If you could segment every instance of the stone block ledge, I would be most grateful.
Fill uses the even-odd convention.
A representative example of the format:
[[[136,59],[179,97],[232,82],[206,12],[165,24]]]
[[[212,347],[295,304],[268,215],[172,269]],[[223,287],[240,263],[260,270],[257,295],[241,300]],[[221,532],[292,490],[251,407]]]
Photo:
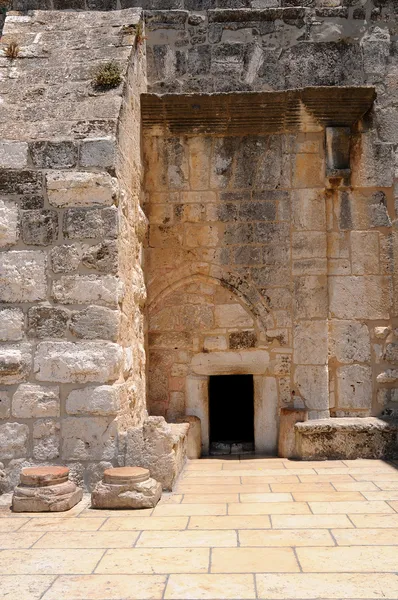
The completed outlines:
[[[348,459],[365,458],[370,459],[379,459],[393,456],[396,452],[396,443],[398,428],[398,421],[384,420],[374,417],[364,418],[334,418],[313,420],[295,424],[296,457],[305,460]]]

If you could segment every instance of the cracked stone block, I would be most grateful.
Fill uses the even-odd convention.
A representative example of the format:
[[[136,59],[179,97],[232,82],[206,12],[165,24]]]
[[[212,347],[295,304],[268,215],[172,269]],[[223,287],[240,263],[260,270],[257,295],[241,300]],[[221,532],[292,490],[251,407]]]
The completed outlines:
[[[314,410],[329,410],[328,371],[327,366],[316,366],[300,365],[295,367],[294,381],[296,387],[297,394],[304,400],[306,408]]]
[[[11,251],[6,253],[0,253],[0,280],[2,284],[0,287],[0,302],[32,302],[45,299],[47,295],[46,262],[46,256],[44,252],[40,251]]]
[[[105,386],[91,386],[81,389],[73,390],[68,396],[66,402],[66,412],[71,415],[85,415],[89,414],[93,415],[102,416],[117,415],[120,409],[120,398],[118,386]]]
[[[110,273],[116,273],[118,269],[118,250],[116,241],[105,241],[100,244],[88,248],[84,253],[82,257],[82,262],[84,266],[101,272]]]
[[[82,383],[93,382],[104,383],[117,380],[123,365],[123,350],[119,345],[109,342],[75,342],[41,342],[37,346],[34,362],[34,371],[38,380],[43,381],[66,383]]]
[[[333,316],[339,319],[367,319],[372,320],[389,318],[389,310],[391,303],[390,281],[388,277],[372,275],[367,276],[334,276],[329,278],[330,310]]]
[[[24,313],[20,309],[12,308],[7,308],[0,310],[0,342],[14,341],[18,341],[22,339],[24,327]]]
[[[21,220],[22,238],[25,244],[30,245],[47,246],[54,242],[58,236],[58,215],[57,211],[51,210],[29,210],[21,212]]]
[[[18,211],[18,206],[13,202],[4,201],[0,199],[0,247],[5,247],[13,245],[17,243],[19,235],[19,225],[18,220],[19,216]]]
[[[12,400],[12,413],[13,417],[25,419],[43,417],[56,417],[60,415],[59,386],[44,386],[28,383],[20,385],[14,394]]]
[[[64,207],[81,207],[108,206],[112,205],[117,196],[117,180],[113,178],[107,173],[98,173],[74,171],[53,171],[46,174],[46,180],[48,196],[50,204],[59,208]]]
[[[32,353],[30,344],[4,344],[0,346],[0,384],[5,384],[9,385],[21,382],[26,380],[32,367]]]

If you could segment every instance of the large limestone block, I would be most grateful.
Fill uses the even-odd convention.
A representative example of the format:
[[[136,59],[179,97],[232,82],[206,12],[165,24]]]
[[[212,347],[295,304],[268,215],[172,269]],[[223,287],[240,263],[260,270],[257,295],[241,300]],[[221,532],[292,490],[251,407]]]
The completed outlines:
[[[294,327],[293,338],[293,359],[296,364],[304,364],[323,365],[327,363],[328,357],[328,333],[326,321],[320,320],[318,321],[315,320],[311,321],[301,321]]]
[[[305,406],[309,409],[320,411],[325,411],[329,409],[328,378],[328,370],[327,366],[315,366],[302,365],[295,367],[294,381],[297,388],[297,394],[305,401]]]
[[[201,421],[199,417],[191,415],[186,415],[177,419],[177,423],[188,423],[189,427],[187,441],[187,459],[196,459],[200,458],[201,454]]]
[[[94,339],[108,339],[113,341],[117,340],[120,325],[121,313],[110,309],[106,307],[96,306],[91,306],[83,311],[75,313],[72,318],[70,328],[72,332],[79,338]]]
[[[389,313],[392,301],[391,296],[390,278],[385,276],[337,276],[329,277],[329,286],[330,310],[333,316],[340,319],[367,319],[372,320],[389,318]]]
[[[296,448],[299,457],[306,460],[343,459],[354,459],[361,458],[378,459],[387,457],[393,452],[396,444],[397,426],[374,417],[365,418],[335,418],[305,421],[307,422],[295,424],[296,440]]]
[[[4,247],[16,244],[19,235],[18,218],[18,208],[15,203],[2,200],[0,200],[0,247]]]
[[[336,357],[337,361],[341,363],[363,362],[367,362],[371,359],[370,340],[369,330],[367,326],[357,321],[340,320],[333,320],[329,322],[330,330],[330,355]]]
[[[62,441],[62,458],[66,460],[86,461],[89,460],[111,460],[115,459],[117,450],[116,445],[116,440],[117,430],[115,421],[109,421],[109,419],[98,417],[68,417],[62,421],[61,429]]]
[[[215,323],[216,327],[249,327],[253,326],[253,319],[243,307],[239,303],[233,304],[223,304],[215,307]]]
[[[104,480],[98,483],[91,495],[92,503],[92,508],[111,509],[134,509],[153,508],[158,502],[162,493],[162,487],[160,483],[149,477],[149,470],[135,467],[120,467],[122,468],[108,469],[104,472]]]
[[[59,457],[61,437],[60,436],[60,421],[53,419],[38,419],[33,426],[33,456],[36,460],[43,461],[52,460]]]
[[[278,457],[291,458],[296,457],[295,438],[295,432],[294,427],[297,422],[302,422],[307,420],[307,413],[306,409],[290,408],[282,408],[280,414],[280,418],[278,442]]]
[[[30,344],[23,343],[25,344],[5,344],[0,346],[0,384],[15,384],[26,380],[31,369],[32,363],[32,356]]]
[[[14,341],[18,341],[22,339],[24,326],[24,314],[20,309],[12,308],[6,308],[0,311],[0,342]]]
[[[337,368],[337,382],[338,408],[359,409],[371,409],[372,401],[372,370],[370,366],[356,365],[351,365]]]
[[[116,415],[120,409],[120,388],[117,386],[89,386],[85,388],[73,390],[66,399],[66,412],[71,415],[79,415],[90,414],[100,416]]]
[[[28,383],[26,384],[21,384],[13,395],[12,404],[12,415],[17,418],[21,418],[25,419],[43,417],[56,417],[60,415],[59,386],[42,386]]]
[[[89,304],[96,303],[116,307],[122,299],[124,294],[124,285],[117,277],[110,275],[103,276],[89,275],[70,275],[64,276],[53,282],[53,287],[52,294],[56,302],[67,304]]]
[[[21,476],[21,481],[14,491],[12,502],[12,510],[15,512],[61,512],[69,510],[81,500],[84,492],[79,488],[73,482],[68,480],[69,469],[64,467],[35,467],[22,469]]]
[[[123,350],[119,345],[109,342],[40,342],[37,347],[34,362],[34,370],[39,381],[70,383],[84,383],[91,382],[106,383],[118,379],[123,363]]]
[[[188,423],[176,424],[167,424],[163,417],[152,416],[147,418],[141,426],[129,429],[126,438],[126,452],[125,465],[137,465],[149,469],[151,476],[162,484],[163,490],[172,490],[174,483],[181,472],[186,460],[187,435],[189,427]]]
[[[29,429],[27,425],[18,423],[15,423],[5,423],[4,425],[0,425],[0,459],[4,460],[22,458],[26,456],[28,451],[27,447],[29,435]]]
[[[112,205],[117,196],[117,180],[113,178],[107,173],[82,172],[74,171],[52,171],[47,174],[46,179],[48,196],[50,204],[57,207],[88,207]]]
[[[241,350],[243,351],[202,353],[196,354],[193,358],[191,366],[193,372],[202,375],[241,374],[247,374],[260,375],[265,373],[269,365],[269,353],[264,350]]]
[[[0,253],[0,302],[10,302],[14,303],[25,302],[32,302],[45,299],[47,294],[46,267],[46,257],[44,252],[40,251],[11,251],[6,253]]]

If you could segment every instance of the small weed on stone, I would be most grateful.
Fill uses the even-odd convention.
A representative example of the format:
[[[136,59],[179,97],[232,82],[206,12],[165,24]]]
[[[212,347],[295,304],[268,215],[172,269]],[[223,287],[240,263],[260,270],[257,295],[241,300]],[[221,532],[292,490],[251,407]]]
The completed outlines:
[[[6,47],[5,45],[4,51],[5,57],[11,60],[15,59],[19,56],[20,48],[16,41],[11,41]]]
[[[104,91],[118,87],[122,81],[122,77],[120,68],[117,63],[112,61],[102,65],[95,71],[93,79],[93,87],[98,90]]]

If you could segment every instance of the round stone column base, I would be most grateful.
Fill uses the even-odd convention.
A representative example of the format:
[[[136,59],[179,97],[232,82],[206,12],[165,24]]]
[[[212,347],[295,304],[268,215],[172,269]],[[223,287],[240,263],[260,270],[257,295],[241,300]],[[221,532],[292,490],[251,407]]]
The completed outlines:
[[[138,467],[119,467],[121,468],[107,469],[104,473],[104,479],[97,484],[91,496],[92,504],[92,508],[105,509],[132,509],[153,508],[158,502],[162,493],[162,487],[160,483],[149,477],[149,471]]]
[[[69,469],[62,467],[40,467],[36,468],[27,468],[22,470],[20,480],[20,484],[15,488],[12,500],[12,510],[15,512],[59,512],[68,511],[82,499],[83,493],[82,489],[78,488],[74,482],[68,480],[69,473]]]

